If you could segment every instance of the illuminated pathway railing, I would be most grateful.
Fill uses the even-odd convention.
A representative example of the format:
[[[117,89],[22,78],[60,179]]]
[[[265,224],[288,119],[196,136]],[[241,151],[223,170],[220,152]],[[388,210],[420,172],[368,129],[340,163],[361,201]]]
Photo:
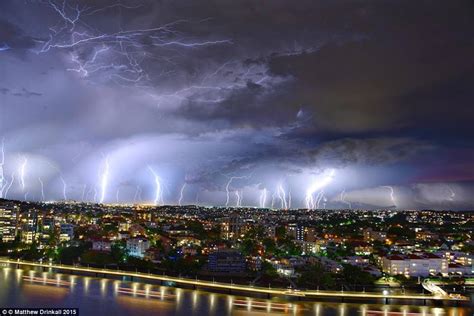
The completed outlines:
[[[314,298],[323,297],[328,298],[333,297],[342,299],[346,298],[359,299],[383,299],[387,301],[390,299],[409,300],[421,300],[426,301],[430,300],[445,301],[470,301],[467,297],[462,296],[413,294],[394,294],[388,293],[366,292],[333,291],[297,290],[292,290],[280,288],[262,287],[250,286],[235,284],[222,283],[210,281],[204,281],[196,279],[190,279],[160,275],[126,271],[66,265],[14,260],[0,259],[0,263],[48,268],[54,269],[98,274],[137,278],[167,282],[174,282],[177,284],[190,285],[194,287],[199,287],[239,292],[256,293],[260,293],[269,295]]]

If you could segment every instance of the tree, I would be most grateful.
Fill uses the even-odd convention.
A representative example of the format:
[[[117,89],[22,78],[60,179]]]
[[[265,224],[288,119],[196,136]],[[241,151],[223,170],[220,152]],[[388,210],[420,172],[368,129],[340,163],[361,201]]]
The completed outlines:
[[[286,236],[286,228],[283,226],[278,226],[275,230],[275,234],[277,239],[284,239]]]
[[[240,249],[242,253],[246,256],[254,254],[257,250],[257,244],[255,240],[253,239],[246,239],[244,240],[243,240],[240,246]]]
[[[269,238],[264,238],[266,239],[263,239],[262,243],[264,247],[267,254],[274,254],[276,251],[276,245],[273,239]]]
[[[270,263],[266,261],[263,261],[262,263],[261,270],[263,275],[269,278],[274,279],[278,278],[278,274],[276,269]]]
[[[125,241],[121,241],[119,242],[113,243],[111,247],[111,258],[112,256],[114,262],[118,264],[122,263],[127,261],[128,255],[128,253],[126,249],[126,245]]]
[[[297,283],[299,286],[311,289],[318,289],[316,288],[325,289],[330,289],[334,287],[335,282],[333,277],[331,273],[327,271],[320,263],[318,263],[311,266],[305,271],[301,275],[297,281]]]
[[[203,226],[200,222],[194,221],[189,221],[187,225],[188,229],[196,235],[201,240],[206,238],[206,232]]]
[[[344,283],[346,284],[359,285],[367,286],[368,285],[373,285],[373,284],[375,280],[373,276],[369,273],[364,271],[360,268],[356,266],[348,264],[344,265],[343,264],[342,278],[344,279]]]
[[[83,253],[81,257],[81,261],[82,263],[91,264],[95,265],[102,266],[115,263],[114,262],[114,261],[111,255],[111,254],[105,252],[90,250],[88,250]]]
[[[58,257],[60,262],[66,264],[72,264],[78,261],[78,260],[86,250],[90,248],[90,243],[84,243],[79,246],[75,247],[68,247],[60,248],[58,252]]]

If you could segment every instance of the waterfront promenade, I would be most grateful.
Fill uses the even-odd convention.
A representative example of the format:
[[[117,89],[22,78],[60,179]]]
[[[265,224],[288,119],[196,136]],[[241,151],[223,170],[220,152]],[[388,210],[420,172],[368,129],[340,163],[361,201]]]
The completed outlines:
[[[342,300],[347,299],[358,300],[362,301],[367,300],[381,300],[387,303],[391,300],[414,300],[424,304],[428,301],[468,302],[469,298],[462,296],[422,294],[416,294],[408,293],[404,294],[392,293],[387,291],[381,292],[361,292],[339,291],[305,290],[265,287],[208,281],[203,280],[174,277],[163,275],[151,274],[119,270],[106,269],[78,266],[48,263],[3,259],[0,259],[0,263],[10,265],[40,267],[46,269],[52,269],[68,273],[86,273],[104,277],[111,276],[128,277],[135,280],[139,279],[163,282],[171,282],[179,285],[191,287],[195,289],[200,288],[212,291],[212,290],[229,293],[255,294],[263,294],[268,297],[275,296],[284,296],[296,298],[315,299],[321,298]]]

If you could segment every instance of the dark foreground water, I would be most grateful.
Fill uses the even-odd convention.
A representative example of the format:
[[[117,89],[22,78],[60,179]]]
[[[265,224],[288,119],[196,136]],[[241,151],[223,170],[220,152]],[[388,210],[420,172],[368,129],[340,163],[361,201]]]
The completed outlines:
[[[16,269],[12,267],[0,267],[0,307],[21,307],[50,308],[54,307],[71,308],[79,308],[80,315],[111,315],[115,316],[128,315],[217,315],[334,315],[341,316],[360,315],[364,316],[389,315],[411,316],[416,315],[444,315],[455,316],[474,315],[469,306],[461,307],[429,306],[382,304],[364,304],[297,301],[289,302],[279,299],[250,298],[221,294],[214,294],[197,290],[182,289],[151,284],[138,283],[120,280],[114,280],[83,276],[69,275],[43,271],[36,269]]]

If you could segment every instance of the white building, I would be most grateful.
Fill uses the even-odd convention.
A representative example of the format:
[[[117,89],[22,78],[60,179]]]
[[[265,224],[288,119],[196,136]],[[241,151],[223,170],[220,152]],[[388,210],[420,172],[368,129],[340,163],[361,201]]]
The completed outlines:
[[[112,243],[110,241],[104,240],[94,240],[92,243],[92,249],[96,251],[110,252]]]
[[[126,248],[128,251],[130,256],[132,256],[142,258],[144,257],[145,253],[150,247],[150,243],[148,239],[141,237],[137,237],[133,238],[127,239]]]
[[[383,272],[393,275],[404,275],[408,277],[416,277],[420,276],[424,277],[439,274],[447,275],[448,271],[448,263],[446,259],[436,255],[428,253],[424,253],[422,254],[398,255],[392,255],[382,258],[382,268]]]

